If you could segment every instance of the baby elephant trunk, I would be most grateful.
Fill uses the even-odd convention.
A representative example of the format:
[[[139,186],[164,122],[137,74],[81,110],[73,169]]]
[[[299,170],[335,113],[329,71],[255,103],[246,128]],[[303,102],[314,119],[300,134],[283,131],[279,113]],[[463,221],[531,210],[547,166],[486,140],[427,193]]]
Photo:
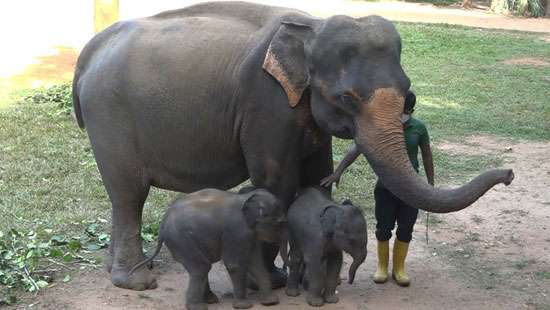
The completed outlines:
[[[360,265],[365,261],[366,257],[366,250],[365,252],[358,255],[354,255],[352,264],[350,265],[348,277],[348,283],[351,284],[353,283],[355,276],[356,273]]]

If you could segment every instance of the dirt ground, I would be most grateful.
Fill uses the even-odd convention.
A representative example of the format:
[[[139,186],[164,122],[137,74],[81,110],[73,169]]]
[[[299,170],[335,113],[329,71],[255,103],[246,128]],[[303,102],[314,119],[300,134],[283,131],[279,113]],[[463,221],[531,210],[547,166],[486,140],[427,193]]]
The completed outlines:
[[[338,289],[341,302],[334,305],[326,305],[324,309],[525,309],[550,310],[550,163],[547,158],[550,153],[550,142],[521,142],[485,136],[467,137],[461,144],[447,142],[436,144],[438,149],[454,154],[485,154],[502,157],[505,167],[513,168],[516,176],[513,184],[507,187],[500,185],[491,190],[471,207],[456,213],[432,216],[428,244],[425,239],[424,213],[420,214],[408,259],[408,269],[413,281],[410,288],[401,288],[391,281],[382,285],[373,284],[371,278],[376,262],[374,227],[375,223],[369,223],[369,254],[365,263],[360,269],[353,285],[344,282]],[[73,275],[73,280],[67,284],[61,283],[40,293],[36,298],[22,301],[18,308],[47,309],[164,309],[183,308],[188,278],[182,267],[173,261],[164,248],[155,269],[160,287],[154,290],[138,292],[116,288],[110,283],[108,274],[102,270],[92,270]],[[209,276],[213,290],[223,302],[209,309],[231,309],[231,287],[228,275],[220,264],[216,264]],[[281,303],[272,309],[303,309],[308,308],[303,295],[294,298],[286,296],[283,290],[277,290]],[[342,278],[346,279],[348,258],[342,272]],[[256,295],[252,293],[251,298],[257,302]],[[266,308],[257,304],[254,308]]]

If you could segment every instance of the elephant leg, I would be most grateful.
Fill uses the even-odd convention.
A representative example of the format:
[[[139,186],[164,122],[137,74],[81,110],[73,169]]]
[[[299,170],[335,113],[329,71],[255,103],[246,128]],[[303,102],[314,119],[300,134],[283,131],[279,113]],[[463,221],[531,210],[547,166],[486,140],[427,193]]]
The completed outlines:
[[[251,157],[251,161],[247,159],[252,184],[256,187],[265,188],[278,198],[283,203],[287,209],[293,201],[299,185],[299,167],[298,154],[290,154],[286,153],[281,159],[273,154],[268,154],[264,156],[257,156]],[[267,270],[271,273],[272,285],[273,288],[279,288],[285,286],[287,281],[286,273],[282,268],[276,268],[274,263],[279,251],[279,244],[269,243],[262,243],[264,261]]]
[[[321,147],[321,149],[309,156],[301,162],[300,188],[315,187],[319,187],[321,180],[333,173],[333,163],[331,137],[328,137],[329,142]],[[325,193],[331,198],[331,187],[320,187],[319,189]]]
[[[110,252],[111,257],[108,261],[112,283],[119,287],[137,290],[151,289],[156,287],[156,281],[148,268],[137,269],[130,277],[129,270],[136,264],[146,258],[142,250],[141,235],[142,212],[144,203],[150,188],[149,184],[135,174],[135,169],[119,162],[109,168],[110,164],[104,164],[98,160],[98,165],[106,188],[112,203],[112,224]]]
[[[143,260],[145,256],[142,251],[141,238],[141,218],[144,199],[145,194],[142,198],[128,199],[120,199],[115,195],[111,195],[118,198],[113,199],[112,222],[112,249],[113,255],[112,259],[111,278],[114,285],[119,287],[140,290],[151,289],[156,287],[156,281],[148,268],[137,269],[130,277],[128,273],[131,268],[139,262]]]
[[[287,282],[286,293],[289,296],[298,296],[300,293],[299,289],[299,285],[301,278],[301,266],[303,263],[303,259],[302,254],[298,246],[293,238],[289,238],[290,248],[290,264],[289,269],[290,269],[288,278]]]
[[[246,284],[246,269],[239,265],[229,262],[225,262],[225,265],[230,276],[233,286],[233,294],[234,296],[233,307],[237,309],[246,309],[252,307],[252,303],[247,299]]]
[[[196,250],[198,250],[194,245],[186,244],[184,240],[179,240],[177,245],[174,245],[171,240],[166,243],[174,259],[181,264],[182,264],[189,275],[189,280],[188,289],[186,293],[186,305],[187,309],[207,310],[207,304],[217,303],[219,301],[216,295],[211,292],[208,279],[208,274],[211,269],[212,265],[209,261],[205,260],[202,255],[197,255]]]
[[[190,274],[188,289],[186,295],[186,308],[190,310],[207,310],[207,304],[205,298],[206,291],[208,284],[208,272],[204,272],[204,269],[199,271],[190,271],[189,276]]]
[[[114,285],[119,287],[137,290],[151,289],[156,287],[156,282],[149,268],[142,268],[135,271],[130,277],[129,272],[134,265],[146,258],[142,250],[141,237],[142,209],[150,188],[150,181],[144,167],[136,151],[132,125],[119,121],[114,121],[117,111],[106,113],[96,111],[92,116],[100,120],[111,120],[111,123],[103,124],[91,122],[87,127],[87,131],[90,138],[95,159],[105,187],[112,205],[112,222],[111,241],[109,252],[111,257],[107,261],[107,268],[111,273],[111,280]]]
[[[324,301],[328,303],[337,303],[339,299],[338,298],[335,293],[339,280],[340,272],[342,264],[342,251],[337,251],[328,254],[327,261],[327,272],[324,291]]]
[[[252,303],[247,298],[247,274],[251,259],[251,255],[256,241],[252,239],[248,239],[244,240],[235,235],[227,234],[223,238],[222,260],[230,276],[232,282],[234,299],[233,303],[233,307],[237,309],[246,309],[252,307]]]
[[[273,305],[279,302],[277,295],[272,292],[272,288],[271,277],[265,266],[262,253],[262,249],[260,246],[259,241],[257,245],[253,250],[253,254],[251,258],[250,265],[250,271],[256,280],[259,288],[260,294],[260,302],[264,305]]]
[[[321,261],[321,255],[312,255],[316,253],[307,253],[305,257],[306,273],[306,277],[308,281],[308,288],[306,296],[306,299],[309,305],[318,307],[324,305],[324,300],[321,295],[323,290],[325,286],[325,270],[322,269],[323,265]]]
[[[207,304],[212,304],[219,303],[219,299],[212,291],[209,284],[209,281],[207,281],[204,295],[204,299]]]

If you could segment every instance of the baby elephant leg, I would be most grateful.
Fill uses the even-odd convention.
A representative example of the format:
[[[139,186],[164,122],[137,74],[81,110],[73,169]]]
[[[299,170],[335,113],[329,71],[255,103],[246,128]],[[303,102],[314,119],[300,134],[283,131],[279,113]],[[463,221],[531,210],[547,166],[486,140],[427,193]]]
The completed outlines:
[[[208,262],[191,259],[184,259],[184,253],[176,253],[172,252],[176,261],[182,263],[189,275],[189,279],[188,288],[186,294],[186,308],[189,310],[207,310],[206,295],[210,291],[208,281],[208,273],[211,268],[211,264]]]
[[[251,302],[247,299],[246,284],[246,268],[244,268],[245,264],[241,264],[234,262],[224,260],[225,265],[230,276],[233,286],[233,293],[234,297],[233,306],[236,309],[247,309],[253,306]]]
[[[302,254],[293,240],[291,238],[290,243],[290,264],[289,269],[290,269],[285,293],[289,296],[298,296],[300,293],[299,289],[299,285],[300,279],[302,275],[300,270],[303,264],[303,259]]]
[[[207,305],[205,299],[206,288],[208,280],[208,273],[200,272],[190,272],[189,284],[186,296],[186,306],[188,310],[207,310]]]
[[[258,284],[260,292],[260,302],[264,305],[274,305],[279,303],[279,300],[276,294],[272,292],[271,275],[267,270],[263,261],[263,257],[260,244],[258,241],[258,245],[254,248],[250,262],[250,271],[255,278]]]
[[[340,272],[342,264],[342,252],[338,251],[339,252],[329,253],[327,259],[327,274],[325,283],[324,294],[324,301],[327,303],[337,303],[339,300],[335,293],[337,285],[338,285]]]
[[[219,302],[219,300],[217,296],[212,292],[208,281],[207,280],[205,292],[204,299],[207,304],[214,304]]]
[[[323,289],[325,286],[325,271],[322,264],[320,255],[313,255],[310,253],[304,257],[306,266],[306,277],[308,281],[308,291],[306,295],[306,299],[309,305],[316,307],[324,306],[324,300],[321,294]]]

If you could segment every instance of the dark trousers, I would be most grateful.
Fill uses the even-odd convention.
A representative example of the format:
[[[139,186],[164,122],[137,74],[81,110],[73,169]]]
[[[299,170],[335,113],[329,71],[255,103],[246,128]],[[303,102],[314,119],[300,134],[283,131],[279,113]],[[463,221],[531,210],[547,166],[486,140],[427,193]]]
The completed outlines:
[[[418,213],[418,209],[409,206],[394,195],[379,182],[377,182],[374,192],[375,200],[375,216],[377,221],[376,230],[376,238],[380,241],[386,241],[390,239],[396,222],[397,222],[397,228],[396,235],[397,239],[403,242],[411,242],[413,229]]]

